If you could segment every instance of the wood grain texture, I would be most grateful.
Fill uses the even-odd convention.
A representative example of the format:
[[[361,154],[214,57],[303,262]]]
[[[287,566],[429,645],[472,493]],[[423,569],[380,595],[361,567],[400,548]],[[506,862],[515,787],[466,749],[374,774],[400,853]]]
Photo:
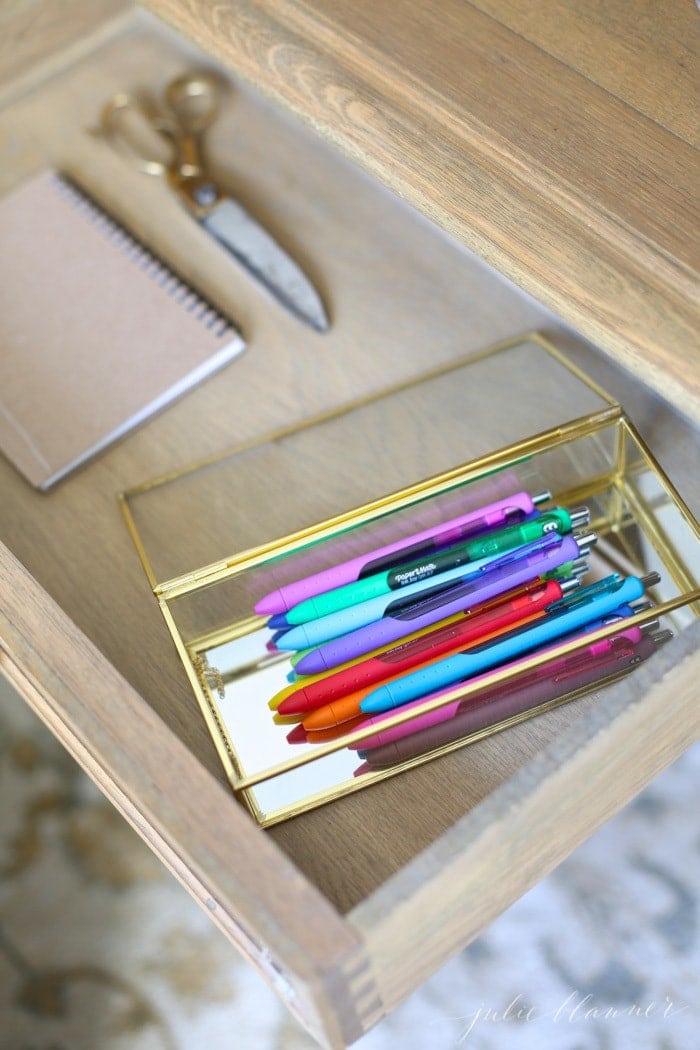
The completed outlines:
[[[224,932],[274,985],[276,969],[288,981],[287,1002],[313,1033],[327,1045],[342,1047],[361,1032],[354,1010],[355,996],[368,993],[360,938],[304,878],[163,723],[7,551],[0,544],[0,668],[132,826]]]
[[[154,0],[148,5],[306,120],[401,195],[542,301],[692,416],[700,405],[700,360],[696,339],[696,251],[692,239],[696,154],[686,142],[493,19],[460,0],[415,5],[408,0],[379,7],[367,0],[347,6],[338,0],[244,0],[236,5],[201,0]]]
[[[416,984],[416,967],[424,979],[484,929],[499,913],[530,888],[700,736],[700,706],[697,701],[697,682],[700,671],[700,624],[693,625],[673,650],[662,650],[638,672],[617,685],[600,704],[590,705],[570,728],[445,834],[433,849],[420,856],[353,911],[348,917],[363,933],[386,1008],[391,1011]],[[481,744],[467,749],[477,755]],[[441,921],[435,922],[435,911],[440,910]]]
[[[697,143],[698,121],[696,107],[691,103],[697,92],[697,50],[700,33],[700,21],[696,7],[691,1],[664,5],[663,11],[656,0],[618,0],[614,3],[581,3],[576,0],[531,0],[526,5],[510,3],[506,0],[470,0],[473,5],[659,124],[691,143]]]

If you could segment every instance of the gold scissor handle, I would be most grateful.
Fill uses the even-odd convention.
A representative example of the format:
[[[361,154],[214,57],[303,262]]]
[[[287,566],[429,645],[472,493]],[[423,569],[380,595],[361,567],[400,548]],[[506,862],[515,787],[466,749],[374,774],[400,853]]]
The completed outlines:
[[[214,121],[218,113],[218,92],[212,79],[205,76],[185,75],[170,82],[165,91],[165,99],[169,112],[175,121],[180,133],[177,139],[178,161],[176,169],[171,169],[170,175],[179,180],[197,178],[204,174],[204,162],[202,157],[201,138]]]
[[[103,137],[147,174],[185,178],[201,175],[204,166],[201,155],[200,137],[214,121],[218,113],[218,92],[213,79],[204,75],[185,75],[172,80],[165,89],[166,111],[160,113],[132,94],[125,92],[118,93],[104,106],[101,117],[101,130]]]
[[[165,101],[183,133],[187,135],[199,136],[213,124],[219,112],[219,94],[212,77],[201,75],[186,75],[176,78],[167,85],[165,92]]]
[[[163,176],[170,171],[176,161],[177,153],[176,142],[177,128],[163,117],[148,109],[145,103],[130,93],[120,92],[107,102],[102,111],[100,121],[100,131],[104,139],[141,170],[150,175]]]

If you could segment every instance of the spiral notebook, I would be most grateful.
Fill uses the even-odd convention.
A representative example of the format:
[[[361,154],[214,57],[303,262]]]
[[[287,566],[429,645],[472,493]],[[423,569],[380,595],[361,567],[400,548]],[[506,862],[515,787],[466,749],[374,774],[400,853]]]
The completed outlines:
[[[49,170],[34,177],[0,200],[0,449],[31,483],[44,491],[230,361],[245,345],[234,325],[180,279],[69,180]]]

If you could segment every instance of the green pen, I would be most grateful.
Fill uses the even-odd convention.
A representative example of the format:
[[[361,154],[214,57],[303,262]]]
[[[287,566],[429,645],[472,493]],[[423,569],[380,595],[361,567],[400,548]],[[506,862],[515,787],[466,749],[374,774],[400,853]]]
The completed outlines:
[[[496,558],[506,552],[539,539],[550,532],[568,533],[577,527],[588,523],[590,515],[587,508],[579,508],[573,511],[557,508],[534,519],[500,529],[431,555],[352,582],[300,602],[285,614],[284,618],[288,626],[299,625],[415,583],[420,582],[478,560]]]

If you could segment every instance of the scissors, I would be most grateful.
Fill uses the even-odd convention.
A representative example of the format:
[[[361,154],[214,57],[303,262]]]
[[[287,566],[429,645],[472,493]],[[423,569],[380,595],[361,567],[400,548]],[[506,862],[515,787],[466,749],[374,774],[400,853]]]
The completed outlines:
[[[103,137],[147,174],[164,177],[191,216],[212,236],[279,302],[298,318],[320,332],[328,330],[329,320],[320,296],[304,273],[275,240],[238,202],[225,194],[206,170],[202,149],[203,134],[216,120],[219,107],[218,93],[214,80],[204,75],[185,75],[172,80],[164,90],[165,108],[157,111],[134,95],[124,92],[118,93],[102,109],[100,131]]]

